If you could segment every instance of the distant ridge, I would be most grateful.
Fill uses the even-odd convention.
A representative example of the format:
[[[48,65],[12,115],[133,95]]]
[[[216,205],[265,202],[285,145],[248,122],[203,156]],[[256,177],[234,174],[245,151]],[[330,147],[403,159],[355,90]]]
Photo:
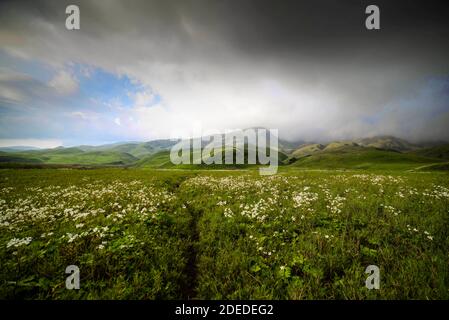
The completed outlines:
[[[10,146],[8,147],[0,147],[0,151],[7,152],[25,151],[32,150],[39,150],[40,148],[29,146]]]
[[[366,138],[355,140],[356,143],[362,146],[367,147],[372,147],[387,150],[393,150],[402,152],[405,151],[415,150],[419,148],[418,146],[407,141],[403,139],[398,138],[391,136],[375,136],[377,137]]]
[[[293,167],[314,168],[382,168],[386,167],[412,169],[416,167],[442,169],[449,167],[443,163],[449,160],[449,144],[436,143],[431,147],[424,147],[393,136],[378,136],[368,138],[340,141],[331,141],[327,143],[306,143],[300,140],[294,142],[279,139],[279,159],[281,165],[289,165]],[[30,147],[8,147],[0,148],[0,161],[3,167],[16,163],[44,165],[92,165],[172,168],[176,166],[170,162],[170,148],[180,140],[160,139],[146,142],[124,142],[93,146],[83,145],[72,147],[59,147],[51,149],[41,149]],[[223,152],[235,152],[227,149]]]

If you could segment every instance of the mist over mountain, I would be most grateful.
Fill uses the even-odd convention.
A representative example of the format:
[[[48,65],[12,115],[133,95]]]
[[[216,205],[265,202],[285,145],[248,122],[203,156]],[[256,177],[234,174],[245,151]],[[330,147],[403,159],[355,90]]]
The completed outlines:
[[[266,150],[270,153],[278,152],[279,165],[296,167],[334,169],[338,168],[355,169],[381,168],[398,169],[437,168],[444,171],[448,167],[445,163],[449,158],[449,143],[434,143],[430,145],[420,145],[411,143],[406,140],[390,136],[379,136],[359,139],[332,141],[325,143],[306,142],[301,140],[296,141],[278,140],[278,149]],[[0,152],[0,167],[8,167],[20,165],[35,166],[107,166],[165,168],[182,168],[187,169],[198,168],[198,165],[187,164],[179,165],[173,164],[170,159],[171,148],[182,140],[168,139],[143,142],[125,142],[93,146],[58,147],[50,149],[19,150],[6,148]],[[246,142],[244,148],[220,146],[216,151],[221,152],[223,158],[230,153],[235,161],[236,152],[242,152],[245,160],[243,166],[247,166],[247,146]],[[201,140],[202,149],[209,143],[209,137],[196,137]],[[191,163],[202,154],[190,151]],[[213,168],[221,168],[222,166],[213,165],[204,167]],[[224,143],[224,135],[221,135],[221,142]],[[227,169],[235,167],[227,165]],[[241,165],[234,168],[242,168]]]

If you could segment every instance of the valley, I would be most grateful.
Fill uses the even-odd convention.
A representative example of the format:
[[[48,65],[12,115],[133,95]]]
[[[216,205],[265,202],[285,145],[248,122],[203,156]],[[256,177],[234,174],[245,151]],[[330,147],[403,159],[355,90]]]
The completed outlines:
[[[278,153],[279,165],[292,168],[315,169],[355,169],[396,170],[422,170],[426,167],[430,170],[444,170],[449,160],[449,144],[443,142],[436,145],[415,145],[404,140],[392,137],[375,137],[367,139],[357,139],[353,141],[334,141],[327,143],[316,143],[292,142],[280,140]],[[0,148],[0,167],[77,167],[81,166],[94,167],[108,166],[142,168],[159,168],[164,169],[175,168],[188,169],[251,168],[255,165],[190,165],[186,164],[174,165],[170,160],[170,149],[178,141],[166,140],[156,140],[147,142],[118,143],[109,145],[97,146],[59,147],[54,149],[24,150],[9,149],[2,151]]]

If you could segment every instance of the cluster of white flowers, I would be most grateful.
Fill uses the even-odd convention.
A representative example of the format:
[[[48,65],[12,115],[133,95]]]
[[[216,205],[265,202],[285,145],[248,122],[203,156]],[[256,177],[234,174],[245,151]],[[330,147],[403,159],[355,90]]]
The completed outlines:
[[[8,248],[13,247],[17,247],[15,248],[22,246],[28,245],[32,241],[32,237],[27,237],[23,238],[14,238],[9,241],[6,246]]]
[[[116,181],[107,184],[101,181],[95,181],[82,185],[61,186],[53,185],[45,187],[26,187],[24,192],[7,201],[0,198],[0,228],[6,228],[15,233],[21,232],[33,224],[44,224],[48,226],[59,224],[71,225],[80,230],[87,228],[88,224],[92,217],[106,218],[118,223],[130,215],[139,219],[144,220],[150,215],[154,216],[160,207],[176,199],[174,195],[163,188],[137,181],[126,182]],[[72,231],[58,239],[65,239],[71,243],[84,236],[98,230],[85,231],[85,233],[77,233]],[[0,188],[0,197],[10,192],[11,188]],[[41,234],[39,238],[48,238],[53,234],[49,232]],[[107,235],[101,229],[98,235],[101,239]]]
[[[342,209],[341,209],[344,204],[344,201],[347,199],[344,197],[338,196],[334,197],[336,198],[330,199],[328,206],[327,204],[327,208],[332,212],[330,213],[336,214],[341,213]]]
[[[67,242],[70,243],[71,243],[77,239],[79,237],[83,237],[79,234],[66,233],[66,235],[62,237],[64,237],[68,239]]]
[[[39,237],[43,238],[50,237],[55,233],[51,232],[47,232],[47,233],[40,234],[42,235]]]
[[[111,236],[111,234],[107,232],[109,231],[109,227],[108,226],[100,227],[97,226],[90,230],[87,230],[83,232],[79,233],[73,233],[67,232],[66,234],[62,235],[61,239],[67,239],[67,243],[72,243],[76,241],[77,239],[81,239],[88,236],[93,236],[97,237],[101,239],[106,237]]]
[[[292,198],[294,202],[294,207],[299,208],[310,207],[313,203],[317,201],[319,197],[317,193],[307,191],[308,189],[307,187],[303,189],[306,191],[304,191],[293,194]]]
[[[244,204],[246,205],[241,204],[242,211],[239,213],[243,216],[253,219],[255,219],[260,222],[264,222],[268,217],[269,216],[265,213],[270,209],[270,204],[265,199],[261,199],[257,202],[252,204]]]
[[[268,257],[275,253],[277,251],[273,249],[271,250],[266,250],[263,245],[259,242],[258,238],[252,235],[249,235],[249,239],[253,242],[258,252]]]
[[[449,198],[449,189],[443,186],[436,185],[433,190],[426,189],[423,193],[424,196],[427,196],[432,197],[436,199],[442,199]]]
[[[14,189],[14,187],[4,187],[0,189],[0,194],[4,194],[6,195],[13,191]]]
[[[427,231],[424,231],[424,234],[428,240],[432,241],[433,240],[433,236]]]
[[[101,241],[103,242],[99,245],[97,247],[98,250],[103,250],[104,249],[106,244],[107,244],[107,241]]]
[[[234,216],[234,215],[231,209],[229,208],[225,208],[224,211],[224,215],[226,218],[230,218]]]
[[[396,216],[398,216],[401,212],[402,211],[392,206],[388,205],[383,206],[381,203],[381,207],[382,205],[384,209],[387,213],[390,213]]]
[[[412,228],[408,223],[407,226],[407,230],[412,233],[418,234],[420,232],[418,228],[414,227]],[[433,241],[434,237],[427,231],[423,231],[423,233],[422,233],[425,238],[430,241]]]
[[[351,178],[354,178],[360,181],[370,182],[371,184],[375,185],[380,186],[384,185],[388,183],[393,184],[400,184],[404,183],[404,182],[403,178],[399,177],[394,177],[390,175],[386,175],[364,174],[355,174],[357,175],[352,175]],[[346,177],[344,176],[340,176],[337,178]]]

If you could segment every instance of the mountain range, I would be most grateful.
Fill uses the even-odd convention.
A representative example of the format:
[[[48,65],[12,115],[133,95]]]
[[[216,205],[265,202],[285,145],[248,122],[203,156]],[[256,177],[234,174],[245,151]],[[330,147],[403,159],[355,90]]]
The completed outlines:
[[[290,141],[279,139],[279,161],[281,165],[300,168],[347,169],[428,169],[447,170],[449,158],[449,143],[414,144],[402,139],[391,136],[378,136],[368,138],[340,141],[331,141],[327,143],[319,143],[299,141]],[[51,149],[37,149],[30,147],[14,147],[0,148],[0,167],[26,166],[32,167],[61,166],[112,166],[135,167],[168,168],[176,167],[170,160],[170,148],[179,141],[163,139],[144,142],[126,142],[94,146],[84,145],[73,147],[59,147]],[[236,150],[225,150],[225,152],[236,152]]]

